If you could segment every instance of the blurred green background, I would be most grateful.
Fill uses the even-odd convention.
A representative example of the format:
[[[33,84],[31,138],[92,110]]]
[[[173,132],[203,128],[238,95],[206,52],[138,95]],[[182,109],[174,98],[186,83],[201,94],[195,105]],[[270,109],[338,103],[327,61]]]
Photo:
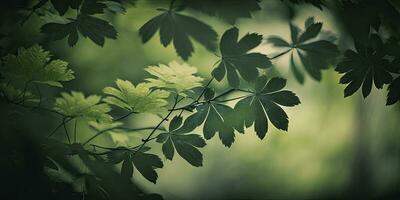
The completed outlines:
[[[150,192],[160,193],[167,199],[270,199],[339,197],[347,193],[363,193],[374,196],[386,196],[397,192],[400,187],[400,120],[400,105],[385,106],[386,91],[373,89],[372,94],[365,100],[359,92],[349,98],[343,98],[343,85],[339,85],[339,75],[332,69],[324,71],[322,82],[317,82],[307,77],[304,86],[297,83],[288,69],[289,59],[287,55],[273,61],[274,67],[280,75],[288,79],[288,88],[293,91],[300,97],[301,105],[287,110],[290,120],[288,132],[279,131],[272,127],[264,140],[259,140],[250,127],[244,135],[237,134],[235,142],[231,148],[225,148],[215,136],[203,150],[204,160],[203,167],[194,168],[177,155],[172,162],[163,158],[164,168],[158,170],[159,177],[156,185],[139,176],[134,176],[134,180]],[[56,56],[69,62],[71,67],[75,71],[76,79],[65,86],[64,90],[79,90],[89,94],[101,94],[101,89],[114,84],[117,78],[129,80],[136,84],[149,76],[143,69],[148,66],[175,60],[183,62],[176,54],[172,45],[165,48],[160,44],[158,34],[146,44],[142,44],[137,31],[145,22],[160,12],[155,9],[164,6],[139,0],[134,7],[128,9],[125,14],[113,16],[112,21],[119,33],[118,40],[107,40],[104,47],[100,48],[87,39],[80,40],[75,47],[68,47],[66,41],[49,42],[46,47]],[[261,11],[255,12],[252,19],[240,19],[236,25],[242,36],[248,32],[257,32],[266,36],[279,35],[289,39],[287,8],[279,1],[263,1]],[[296,6],[295,22],[300,26],[309,15],[324,23],[323,29],[331,31],[339,38],[337,42],[341,50],[352,47],[352,43],[332,13],[309,6]],[[206,79],[211,77],[212,64],[219,59],[202,46],[195,44],[195,52],[188,63],[198,68],[200,76]],[[33,37],[43,38],[38,29],[45,19],[34,17],[26,25],[31,31],[20,36],[30,43],[35,43]],[[216,18],[190,11],[190,14],[209,24],[221,35],[230,25]],[[147,115],[129,118],[128,124],[142,126],[157,123],[158,117]],[[131,133],[126,137],[116,137],[119,143],[133,145],[139,142],[145,133]],[[265,43],[255,50],[271,56],[277,55],[280,51]],[[94,134],[86,126],[78,124],[79,131],[88,134],[79,136],[82,140]],[[105,145],[114,145],[113,141],[109,134],[96,141]],[[228,84],[214,82],[213,86],[222,91]],[[153,145],[153,152],[161,155],[160,145]]]

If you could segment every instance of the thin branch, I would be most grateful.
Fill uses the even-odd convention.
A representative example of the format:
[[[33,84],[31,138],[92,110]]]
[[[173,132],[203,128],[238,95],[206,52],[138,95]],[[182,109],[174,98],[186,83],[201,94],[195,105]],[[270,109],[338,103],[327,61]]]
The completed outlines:
[[[67,129],[66,127],[66,123],[65,120],[66,122],[65,118],[63,121],[63,125],[66,136],[69,143],[70,144],[71,144],[71,140]]]
[[[272,60],[284,55],[293,49],[291,48],[289,49],[274,56],[269,59]]]
[[[173,105],[171,110],[168,113],[157,125],[145,139],[142,139],[142,143],[143,144],[139,145],[138,149],[134,152],[132,156],[133,156],[142,149],[145,144],[150,141],[151,138],[155,132],[162,124],[163,123],[168,120],[169,116],[175,111],[172,110],[174,110],[178,102],[178,95],[175,99],[174,105]],[[211,82],[210,80],[209,84]]]
[[[62,127],[64,123],[68,123],[69,121],[73,119],[74,118],[67,118],[69,119],[63,118],[61,123],[46,137],[50,137],[55,134],[58,129]]]
[[[128,117],[132,114],[136,114],[139,112],[132,111],[114,120],[115,121],[119,121],[124,119]]]
[[[223,100],[213,100],[213,101],[221,103],[226,102],[232,101],[244,98],[251,96],[252,95],[245,95],[241,96],[229,99]]]

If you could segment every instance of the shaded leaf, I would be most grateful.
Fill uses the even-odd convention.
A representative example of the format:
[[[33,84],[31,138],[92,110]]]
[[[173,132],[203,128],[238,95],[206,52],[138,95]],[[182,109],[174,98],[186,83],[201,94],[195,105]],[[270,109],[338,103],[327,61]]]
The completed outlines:
[[[146,153],[140,152],[136,152],[136,154],[132,155],[132,161],[135,167],[145,178],[153,183],[156,183],[158,176],[155,170],[155,169],[163,167],[163,163],[159,157],[153,154]]]
[[[197,41],[211,51],[215,51],[216,47],[215,43],[217,39],[217,33],[208,25],[194,18],[185,15],[179,14],[177,8],[172,9],[174,10],[167,11],[151,19],[142,26],[139,30],[139,34],[141,37],[144,44],[156,33],[159,28],[160,32],[160,40],[164,47],[168,46],[172,40],[176,51],[182,59],[186,60],[190,57],[194,50],[193,45],[189,38],[190,37]]]
[[[262,36],[255,33],[247,34],[238,41],[238,29],[234,27],[224,32],[220,42],[221,59],[218,65],[212,72],[213,77],[220,82],[226,73],[229,84],[234,87],[239,87],[239,79],[238,72],[243,79],[249,82],[253,82],[258,75],[259,75],[258,68],[267,68],[271,66],[271,63],[269,59],[266,55],[259,53],[249,53],[250,50],[258,46],[262,41]]]
[[[322,77],[321,70],[327,69],[331,64],[334,64],[339,53],[338,49],[336,45],[330,41],[322,39],[323,40],[313,40],[319,35],[321,35],[322,23],[316,23],[313,17],[311,17],[306,20],[305,25],[305,31],[303,31],[298,27],[290,23],[290,26],[292,42],[291,44],[282,38],[278,36],[274,36],[270,37],[267,41],[277,47],[292,48],[288,50],[284,50],[283,54],[291,53],[290,64],[290,68],[298,82],[304,83],[304,77],[303,73],[297,66],[294,59],[294,52],[296,52],[306,72],[315,80],[320,81]]]
[[[344,91],[344,95],[345,97],[349,96],[353,94],[362,86],[362,92],[364,97],[367,97],[370,93],[373,83],[375,84],[376,88],[381,89],[384,84],[388,84],[392,82],[392,77],[390,73],[390,63],[385,57],[384,59],[385,54],[382,49],[383,45],[381,40],[378,35],[372,35],[368,44],[364,45],[355,41],[356,51],[350,50],[346,51],[342,60],[337,66],[335,70],[341,74],[345,74],[341,77],[340,82],[342,84],[348,84]]]
[[[26,49],[22,47],[18,49],[17,55],[10,54],[4,57],[3,67],[1,69],[2,73],[5,77],[9,79],[18,78],[23,80],[27,82],[28,81],[44,84],[57,87],[63,87],[62,82],[70,81],[75,78],[72,70],[68,68],[68,63],[64,61],[60,60],[50,60],[50,52],[46,51],[41,47],[36,45]]]
[[[391,105],[399,101],[400,99],[400,77],[398,77],[390,84],[388,88],[389,92],[387,96],[387,105]]]
[[[288,117],[281,106],[286,106],[291,107],[300,104],[300,100],[292,91],[282,90],[286,84],[286,80],[281,78],[273,78],[269,80],[266,76],[262,76],[257,79],[255,89],[253,95],[240,100],[235,106],[235,113],[240,113],[236,116],[239,118],[240,126],[234,127],[239,131],[243,131],[243,126],[248,127],[254,124],[254,129],[260,139],[263,139],[268,131],[268,120],[277,128],[286,131],[288,130]]]
[[[236,20],[240,18],[252,18],[251,12],[257,11],[261,9],[259,5],[259,0],[217,0],[219,1],[211,0],[201,0],[203,1],[195,0],[186,0],[182,3],[190,8],[197,10],[212,16],[216,16],[222,19],[231,24],[235,24]]]

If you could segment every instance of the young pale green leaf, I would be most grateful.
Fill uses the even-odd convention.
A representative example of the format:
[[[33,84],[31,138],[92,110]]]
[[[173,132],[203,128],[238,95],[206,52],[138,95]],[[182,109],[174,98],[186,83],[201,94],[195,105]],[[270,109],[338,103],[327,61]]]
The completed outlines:
[[[146,79],[151,87],[157,88],[170,89],[181,95],[186,96],[189,91],[190,93],[193,88],[198,87],[202,85],[203,78],[194,75],[197,71],[197,69],[185,63],[184,64],[180,64],[174,61],[167,65],[161,64],[158,66],[150,66],[145,69],[147,72],[156,77],[157,78],[150,78]]]
[[[63,87],[62,82],[70,81],[75,78],[72,70],[68,68],[68,63],[61,60],[50,60],[50,53],[37,45],[35,45],[27,49],[22,47],[18,49],[17,55],[10,54],[4,57],[4,63],[2,68],[0,68],[4,76],[9,79],[18,78],[24,81],[28,82],[34,82],[48,85],[58,87]]]
[[[116,82],[117,88],[111,87],[107,87],[103,89],[103,92],[108,95],[103,101],[121,108],[131,111],[137,112],[141,112],[158,113],[166,109],[164,108],[168,103],[167,99],[169,95],[169,92],[162,90],[150,90],[151,85],[147,83],[140,83],[135,87],[130,81],[118,79]]]
[[[112,117],[107,113],[112,110],[108,105],[104,103],[100,103],[102,97],[95,95],[91,95],[87,97],[81,92],[72,91],[71,93],[61,93],[61,97],[57,98],[54,105],[54,109],[59,112],[66,116],[73,117],[81,117],[86,119],[90,121],[95,121],[104,122],[108,123],[112,121]]]
[[[268,120],[277,128],[286,131],[288,130],[288,117],[284,111],[280,106],[286,106],[291,107],[300,104],[300,100],[292,91],[282,90],[286,84],[286,80],[281,78],[273,78],[269,80],[266,76],[262,76],[257,79],[253,96],[247,97],[241,100],[236,104],[234,109],[238,119],[240,126],[234,127],[239,131],[243,131],[243,126],[248,127],[254,124],[254,129],[260,139],[263,139],[268,131]]]
[[[139,30],[139,35],[141,36],[143,43],[146,43],[157,31],[159,29],[160,36],[160,40],[163,46],[167,47],[172,41],[178,55],[183,59],[186,60],[190,57],[194,50],[193,45],[189,38],[192,38],[204,46],[211,51],[215,51],[216,47],[217,33],[208,25],[202,22],[195,18],[180,14],[178,12],[177,8],[173,8],[172,10],[165,12],[151,19],[142,26]]]
[[[262,36],[255,33],[247,34],[238,41],[238,34],[239,30],[235,27],[234,27],[226,31],[225,32],[222,37],[220,43],[221,60],[220,60],[218,65],[212,72],[213,77],[220,82],[226,74],[229,84],[233,87],[238,87],[240,82],[239,79],[238,72],[243,79],[249,82],[253,82],[258,75],[259,75],[258,68],[267,68],[271,66],[271,63],[269,59],[266,55],[259,53],[249,53],[250,50],[258,46],[262,41]]]
[[[313,40],[319,35],[321,35],[322,23],[315,23],[314,18],[310,16],[305,22],[305,31],[303,31],[298,27],[290,22],[291,39],[293,43],[290,43],[278,36],[271,36],[267,41],[276,47],[283,47],[289,50],[283,50],[284,54],[291,53],[290,63],[290,67],[296,79],[302,84],[304,83],[304,74],[297,66],[294,59],[294,53],[296,52],[306,72],[315,80],[320,81],[322,77],[321,70],[327,69],[330,65],[335,63],[335,60],[339,53],[337,46],[330,41],[326,40]]]
[[[376,88],[380,89],[384,86],[382,85],[391,83],[392,79],[391,71],[390,67],[390,63],[385,57],[385,53],[383,49],[383,45],[381,40],[378,35],[372,35],[368,44],[365,45],[357,42],[355,43],[356,51],[350,50],[346,51],[343,59],[337,66],[335,70],[341,74],[345,74],[341,77],[340,82],[342,84],[348,84],[344,91],[344,95],[345,97],[349,96],[353,94],[362,86],[362,92],[365,99],[370,93],[372,88],[372,84],[375,84]]]

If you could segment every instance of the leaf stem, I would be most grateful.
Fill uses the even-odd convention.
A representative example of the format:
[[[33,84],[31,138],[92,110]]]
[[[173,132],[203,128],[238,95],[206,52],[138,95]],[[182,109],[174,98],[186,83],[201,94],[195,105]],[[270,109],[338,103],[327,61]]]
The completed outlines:
[[[274,56],[269,59],[272,60],[284,55],[292,50],[292,48],[289,49]]]

